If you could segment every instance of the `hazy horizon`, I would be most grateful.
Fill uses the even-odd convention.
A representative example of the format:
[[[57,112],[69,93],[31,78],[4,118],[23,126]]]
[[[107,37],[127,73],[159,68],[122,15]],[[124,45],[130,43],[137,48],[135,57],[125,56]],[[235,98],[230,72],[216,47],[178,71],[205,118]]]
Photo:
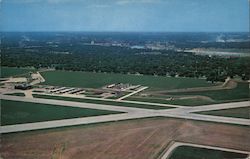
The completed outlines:
[[[55,31],[57,30],[49,31],[7,31],[3,30],[2,32],[0,29],[0,32],[5,33],[58,33],[56,32],[61,33],[147,33],[151,34],[164,33],[219,33],[245,33],[250,34],[248,31],[191,31],[187,32],[179,31],[73,31],[66,31],[68,30],[60,31]]]

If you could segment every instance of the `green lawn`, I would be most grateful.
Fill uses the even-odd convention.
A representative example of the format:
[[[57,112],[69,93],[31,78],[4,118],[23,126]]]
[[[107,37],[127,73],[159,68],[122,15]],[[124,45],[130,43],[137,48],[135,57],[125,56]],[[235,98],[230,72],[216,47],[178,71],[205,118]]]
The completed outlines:
[[[169,158],[170,159],[231,159],[242,158],[242,159],[247,157],[247,155],[245,154],[241,154],[232,152],[228,152],[224,151],[216,150],[201,148],[186,146],[178,146],[173,152]]]
[[[113,105],[117,106],[134,107],[138,108],[153,109],[169,109],[172,107],[158,106],[153,105],[139,104],[127,103],[111,101],[96,100],[90,99],[77,98],[65,97],[53,96],[47,95],[43,95],[33,94],[33,97],[37,98],[54,99],[60,100],[73,101],[80,102],[91,103],[100,104]]]
[[[181,99],[179,100],[174,100],[168,101],[168,104],[178,105],[187,106],[198,106],[203,105],[214,104],[214,102],[201,99]]]
[[[168,95],[197,95],[206,96],[212,98],[212,99],[217,101],[220,102],[235,100],[244,99],[248,99],[249,97],[249,87],[248,83],[238,83],[238,86],[236,88],[232,89],[225,90],[207,91],[194,92],[182,93],[168,93]]]
[[[44,84],[51,85],[60,86],[81,87],[94,88],[98,88],[108,84],[117,83],[128,83],[136,85],[140,85],[149,86],[151,90],[152,89],[158,90],[183,88],[196,87],[211,86],[212,84],[211,83],[207,83],[206,80],[201,79],[185,78],[162,77],[158,77],[145,75],[141,76],[135,75],[116,74],[110,73],[105,74],[105,73],[78,72],[62,71],[49,71],[47,72],[42,72],[43,77],[47,80]]]
[[[219,110],[209,111],[199,112],[199,114],[212,115],[219,116],[232,117],[239,118],[250,119],[250,107],[244,107],[242,108],[237,108],[227,109]]]
[[[238,83],[238,85],[235,89],[208,91],[191,92],[177,93],[169,93],[164,95],[158,96],[142,97],[136,96],[132,96],[128,98],[126,98],[126,100],[139,101],[168,104],[176,105],[191,106],[196,106],[212,104],[216,104],[228,102],[244,101],[249,99],[249,87],[248,83]],[[196,99],[182,99],[168,100],[164,100],[167,98],[179,96],[197,96],[206,96],[211,98],[213,100],[209,100],[205,98],[203,100],[202,98]]]
[[[11,77],[9,76],[14,76],[18,75],[25,74],[31,71],[35,71],[35,69],[26,68],[22,68],[8,67],[0,67],[0,77],[2,78]]]
[[[64,119],[83,117],[94,116],[112,114],[121,113],[119,112],[110,111],[102,110],[91,109],[81,108],[72,107],[60,106],[43,104],[15,101],[1,100],[1,125],[8,125],[17,124],[28,123],[53,120]]]
[[[197,106],[210,104],[214,104],[214,102],[206,100],[198,99],[186,99],[170,100],[161,99],[146,97],[137,98],[133,97],[128,97],[130,98],[126,98],[126,100],[136,101],[149,102],[154,103],[169,104],[174,105],[191,106]]]

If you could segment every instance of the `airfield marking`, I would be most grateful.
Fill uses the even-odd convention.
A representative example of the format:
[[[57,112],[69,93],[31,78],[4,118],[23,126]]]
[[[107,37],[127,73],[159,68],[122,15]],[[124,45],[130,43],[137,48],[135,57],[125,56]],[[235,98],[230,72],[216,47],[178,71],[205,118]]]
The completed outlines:
[[[140,92],[148,88],[149,87],[143,87],[133,92],[121,97],[116,100],[119,101],[131,96]]]

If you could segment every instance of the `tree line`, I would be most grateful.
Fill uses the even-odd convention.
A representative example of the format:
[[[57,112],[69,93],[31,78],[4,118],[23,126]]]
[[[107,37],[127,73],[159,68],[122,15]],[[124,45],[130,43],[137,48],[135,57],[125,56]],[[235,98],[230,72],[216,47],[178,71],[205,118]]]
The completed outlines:
[[[141,52],[149,52],[152,50],[142,50],[117,47],[91,46],[80,44],[60,44],[57,48],[45,45],[36,48],[18,47],[2,47],[1,52],[1,66],[18,67],[22,67],[33,66],[37,68],[43,68],[52,67],[58,70],[85,71],[103,72],[139,74],[163,76],[170,76],[205,78],[209,81],[215,82],[218,81],[223,81],[228,77],[240,76],[244,80],[249,80],[250,76],[250,57],[234,58],[224,58],[213,56],[214,57],[196,55],[189,53],[170,51],[161,51],[161,54],[156,55],[146,54],[137,54]],[[65,54],[66,51],[70,54]]]

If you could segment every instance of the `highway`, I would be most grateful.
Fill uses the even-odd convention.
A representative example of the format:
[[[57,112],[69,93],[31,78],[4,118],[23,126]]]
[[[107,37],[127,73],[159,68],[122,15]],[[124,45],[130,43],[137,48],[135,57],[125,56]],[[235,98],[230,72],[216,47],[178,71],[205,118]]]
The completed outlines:
[[[52,121],[40,122],[23,124],[0,126],[0,133],[7,133],[25,131],[43,129],[77,125],[98,123],[105,122],[125,120],[132,119],[144,118],[149,117],[160,117],[158,116],[167,117],[172,117],[177,118],[194,120],[212,122],[225,123],[243,125],[250,126],[250,119],[242,119],[238,118],[226,117],[207,115],[196,114],[193,112],[207,111],[223,109],[245,107],[250,107],[250,101],[244,102],[227,103],[221,104],[211,105],[192,107],[182,106],[184,107],[161,110],[146,109],[130,107],[118,106],[99,104],[94,104],[78,102],[66,101],[50,99],[32,98],[4,95],[0,95],[1,99],[17,101],[39,103],[57,105],[75,107],[96,109],[116,111],[120,112],[124,112],[124,113],[112,115],[104,115],[100,116],[79,118],[70,119],[54,120]]]

